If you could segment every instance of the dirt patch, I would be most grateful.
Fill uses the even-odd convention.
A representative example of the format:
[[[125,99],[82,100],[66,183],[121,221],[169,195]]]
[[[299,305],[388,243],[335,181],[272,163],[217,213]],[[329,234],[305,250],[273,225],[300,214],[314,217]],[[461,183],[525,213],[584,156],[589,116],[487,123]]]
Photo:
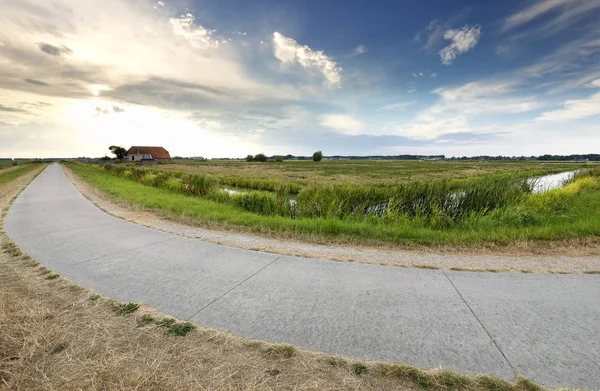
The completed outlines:
[[[64,171],[80,192],[102,209],[115,216],[143,225],[179,235],[234,247],[304,257],[394,266],[436,268],[448,270],[509,272],[542,273],[584,273],[588,271],[600,269],[600,244],[592,239],[542,243],[521,242],[510,246],[496,246],[492,245],[461,247],[454,246],[416,247],[409,250],[387,246],[372,247],[333,245],[300,242],[277,238],[266,237],[253,234],[211,229],[191,225],[192,221],[186,221],[183,217],[174,221],[172,216],[167,218],[159,213],[121,202],[84,182],[68,168],[63,166]]]

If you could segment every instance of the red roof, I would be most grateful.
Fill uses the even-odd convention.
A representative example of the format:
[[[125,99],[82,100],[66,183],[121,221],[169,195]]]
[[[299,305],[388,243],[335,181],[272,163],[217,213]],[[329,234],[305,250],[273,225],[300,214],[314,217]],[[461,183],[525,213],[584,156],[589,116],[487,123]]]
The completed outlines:
[[[142,146],[133,146],[127,151],[127,155],[144,154],[148,154],[152,155],[152,158],[157,159],[171,159],[170,155],[168,151],[162,147]]]

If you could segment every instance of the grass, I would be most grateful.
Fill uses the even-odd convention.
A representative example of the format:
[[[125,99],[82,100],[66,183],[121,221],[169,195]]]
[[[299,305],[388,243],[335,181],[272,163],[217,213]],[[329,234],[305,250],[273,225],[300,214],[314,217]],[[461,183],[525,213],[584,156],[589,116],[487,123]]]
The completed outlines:
[[[2,185],[10,182],[21,176],[31,172],[42,167],[42,163],[30,163],[17,166],[16,167],[4,170],[0,170],[0,185]]]
[[[58,274],[51,274],[46,277],[47,280],[54,280],[60,277],[60,275]]]
[[[149,314],[145,314],[143,315],[138,320],[138,324],[142,325],[141,326],[150,324],[154,322],[154,318]]]
[[[272,345],[268,346],[266,350],[267,354],[271,355],[285,358],[289,358],[294,356],[296,352],[296,348],[294,346],[290,345],[279,345],[275,344],[277,345]]]
[[[229,177],[233,183],[237,177],[241,180],[253,179],[296,183],[301,186],[312,185],[380,185],[449,178],[462,179],[485,175],[512,172],[526,173],[527,177],[546,173],[571,170],[586,166],[586,164],[563,162],[491,162],[450,161],[362,161],[322,161],[318,163],[310,161],[291,161],[264,163],[233,161],[175,162],[158,165],[159,170],[179,171],[189,173]],[[230,183],[231,186],[250,187],[240,184]]]
[[[356,375],[360,375],[367,372],[368,370],[367,366],[366,366],[362,363],[357,363],[353,364],[353,370]]]
[[[113,310],[119,315],[123,316],[128,315],[138,310],[139,308],[139,304],[130,302],[128,303],[115,303],[113,306]]]
[[[155,323],[160,327],[164,329],[166,334],[177,336],[185,336],[194,329],[196,329],[194,325],[188,322],[178,322],[174,319],[170,318],[165,318]]]
[[[572,240],[578,238],[588,238],[594,241],[600,234],[600,190],[591,185],[598,182],[597,177],[581,178],[564,188],[541,194],[522,194],[492,210],[484,210],[463,216],[459,219],[450,219],[442,213],[429,215],[398,215],[392,218],[378,218],[373,216],[327,217],[293,217],[249,212],[235,203],[222,203],[206,197],[194,197],[164,188],[150,186],[85,165],[68,165],[71,169],[85,181],[118,200],[162,213],[166,217],[180,221],[204,226],[232,228],[278,237],[301,239],[316,242],[328,242],[366,244],[391,243],[409,247],[413,245],[463,245],[491,243],[501,245],[519,242]]]

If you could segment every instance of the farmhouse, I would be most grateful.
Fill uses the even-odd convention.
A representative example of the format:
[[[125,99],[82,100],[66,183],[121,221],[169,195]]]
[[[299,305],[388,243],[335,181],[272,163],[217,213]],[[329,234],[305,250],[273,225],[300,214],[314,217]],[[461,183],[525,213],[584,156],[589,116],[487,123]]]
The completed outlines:
[[[162,147],[140,146],[133,146],[129,148],[125,157],[125,160],[131,161],[152,160],[170,160],[171,158],[169,153],[166,149]]]

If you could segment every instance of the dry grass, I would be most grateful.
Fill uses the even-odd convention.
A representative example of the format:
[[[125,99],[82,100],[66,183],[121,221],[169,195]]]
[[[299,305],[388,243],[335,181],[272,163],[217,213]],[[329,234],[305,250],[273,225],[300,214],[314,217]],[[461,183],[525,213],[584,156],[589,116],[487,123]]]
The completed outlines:
[[[483,375],[472,377],[441,369],[425,371],[413,366],[349,361],[345,359],[304,351],[288,345],[276,345],[244,339],[202,327],[186,327],[186,334],[169,333],[167,327],[182,323],[165,319],[164,315],[148,307],[116,302],[73,284],[63,277],[46,279],[50,272],[21,251],[0,232],[0,388],[14,390],[297,390],[313,389],[334,390],[415,390],[424,388],[446,390],[539,390],[533,383],[520,378],[514,383]],[[0,209],[5,209],[13,196],[33,177],[33,173],[18,179],[9,187],[0,188]],[[127,313],[118,314],[115,308],[128,308]]]
[[[143,305],[134,313],[122,316],[114,313],[115,301],[98,297],[63,278],[49,281],[27,264],[22,254],[14,256],[4,251],[0,256],[0,384],[11,390],[134,390],[298,390],[315,389],[338,390],[415,390],[419,389],[488,390],[536,390],[541,389],[522,378],[513,383],[483,375],[472,377],[441,369],[425,371],[412,366],[381,363],[357,362],[301,350],[289,345],[275,345],[236,337],[214,330],[196,327],[183,336],[165,332],[159,323],[163,315]]]

